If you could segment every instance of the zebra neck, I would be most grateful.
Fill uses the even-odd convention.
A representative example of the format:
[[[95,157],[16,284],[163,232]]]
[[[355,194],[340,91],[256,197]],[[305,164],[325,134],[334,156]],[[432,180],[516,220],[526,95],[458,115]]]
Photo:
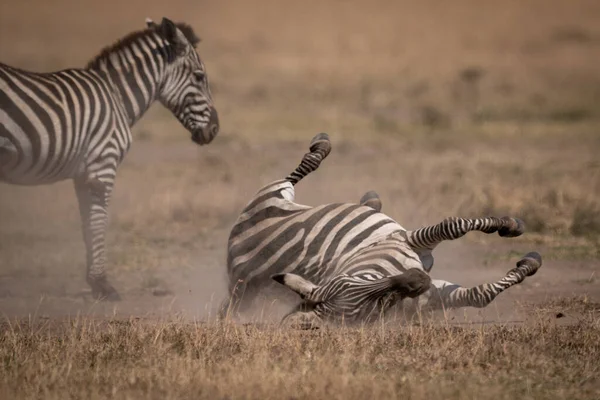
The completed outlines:
[[[99,72],[103,73],[109,82],[115,96],[121,105],[129,126],[133,126],[144,114],[156,99],[163,79],[165,67],[165,61],[159,56],[150,57],[141,45],[139,48],[123,48],[108,54],[98,66]],[[157,52],[150,52],[151,55]]]

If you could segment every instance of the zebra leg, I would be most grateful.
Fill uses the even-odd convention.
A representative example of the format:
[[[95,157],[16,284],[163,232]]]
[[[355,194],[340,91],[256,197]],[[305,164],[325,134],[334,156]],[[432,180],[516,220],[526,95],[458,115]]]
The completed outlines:
[[[359,203],[362,205],[364,205],[368,206],[372,208],[378,212],[381,212],[382,207],[382,203],[378,194],[374,191],[369,191],[362,196]]]
[[[496,232],[502,237],[517,237],[524,233],[524,222],[518,218],[510,217],[504,217],[500,218],[492,217],[472,219],[468,219],[454,217],[446,219],[438,224],[407,232],[407,240],[413,249],[423,249],[432,250],[440,243],[445,240],[454,240],[459,238],[471,231],[480,231],[488,234]]]
[[[465,288],[449,282],[438,280],[432,280],[432,285],[429,291],[418,299],[419,305],[421,309],[430,310],[439,310],[451,308],[470,307],[482,308],[487,306],[491,302],[501,293],[511,287],[524,281],[526,277],[534,275],[542,265],[542,260],[541,255],[536,252],[530,252],[516,263],[516,267],[512,269],[501,279],[495,282],[482,284],[471,288]]]
[[[75,179],[74,183],[79,205],[83,236],[86,248],[86,262],[87,272],[86,279],[91,288],[94,298],[115,301],[120,300],[119,294],[107,280],[105,269],[106,260],[105,251],[105,235],[108,223],[108,206],[113,186],[101,182],[97,178],[89,179]]]
[[[294,185],[295,185],[306,176],[317,169],[322,161],[327,157],[331,150],[331,144],[328,135],[325,133],[319,133],[311,140],[310,147],[310,152],[305,154],[299,166],[289,175],[285,178]]]
[[[229,289],[229,297],[221,303],[218,313],[218,319],[223,320],[230,316],[239,316],[251,310],[258,293],[259,289],[256,285],[249,284],[245,284],[241,281],[237,281],[236,285]]]

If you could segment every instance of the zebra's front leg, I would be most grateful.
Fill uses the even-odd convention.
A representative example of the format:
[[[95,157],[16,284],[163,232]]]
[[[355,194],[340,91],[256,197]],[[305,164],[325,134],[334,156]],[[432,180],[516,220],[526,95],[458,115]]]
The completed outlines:
[[[438,310],[454,308],[469,307],[483,308],[493,301],[499,294],[511,287],[522,282],[528,277],[534,275],[542,265],[542,259],[540,254],[536,252],[532,252],[527,254],[520,260],[516,263],[516,267],[512,269],[501,279],[495,282],[483,284],[470,288],[465,288],[453,283],[440,280],[432,280],[432,285],[429,291],[423,295],[417,300],[420,308],[423,310]]]
[[[119,294],[108,281],[106,275],[105,237],[108,223],[108,207],[112,191],[112,184],[104,183],[96,178],[79,178],[74,181],[78,200],[82,227],[82,232],[86,248],[86,265],[87,269],[86,278],[92,290],[93,297],[97,299],[115,301],[120,300]]]
[[[524,233],[525,226],[523,221],[517,218],[511,217],[501,217],[503,218],[492,217],[469,219],[454,217],[450,217],[438,224],[421,228],[416,230],[407,232],[407,240],[413,249],[423,249],[432,250],[441,242],[447,240],[454,240],[459,238],[471,231],[480,231],[488,234],[496,232],[502,237],[517,237]]]
[[[224,320],[230,317],[233,319],[238,319],[245,314],[249,312],[252,308],[259,292],[261,288],[252,282],[245,283],[241,280],[237,280],[234,285],[229,288],[229,296],[220,305],[218,313],[218,319]]]

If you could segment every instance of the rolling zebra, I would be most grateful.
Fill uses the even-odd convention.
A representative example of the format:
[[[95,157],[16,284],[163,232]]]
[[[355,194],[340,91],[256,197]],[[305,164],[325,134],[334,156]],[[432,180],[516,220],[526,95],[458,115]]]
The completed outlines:
[[[108,208],[118,167],[127,153],[132,142],[131,128],[142,116],[154,101],[158,100],[171,111],[188,131],[196,144],[202,145],[210,143],[219,131],[218,115],[213,103],[205,67],[195,49],[199,39],[190,26],[163,18],[160,25],[147,18],[147,29],[129,34],[112,46],[106,48],[83,69],[71,69],[48,73],[35,73],[0,64],[0,182],[22,185],[43,185],[72,178],[78,200],[87,257],[87,280],[95,297],[118,300],[120,296],[106,278],[105,236],[108,220]]]
[[[224,318],[232,307],[242,313],[248,310],[260,293],[273,288],[273,280],[287,287],[301,296],[302,302],[283,318],[288,323],[304,327],[327,322],[371,322],[396,305],[402,305],[404,299],[417,310],[468,307],[484,307],[503,291],[536,273],[541,266],[541,256],[537,253],[528,253],[501,280],[469,288],[441,280],[431,279],[429,275],[433,265],[432,251],[441,241],[457,239],[471,231],[496,232],[503,237],[516,237],[524,232],[523,222],[512,217],[467,219],[449,218],[436,225],[408,231],[391,218],[381,212],[382,205],[376,192],[367,192],[358,203],[327,204],[314,207],[294,203],[295,185],[308,174],[317,169],[332,148],[327,134],[319,134],[312,139],[310,149],[294,172],[284,179],[275,181],[262,188],[245,207],[232,229],[229,237],[227,262],[230,296],[221,307],[220,316]]]

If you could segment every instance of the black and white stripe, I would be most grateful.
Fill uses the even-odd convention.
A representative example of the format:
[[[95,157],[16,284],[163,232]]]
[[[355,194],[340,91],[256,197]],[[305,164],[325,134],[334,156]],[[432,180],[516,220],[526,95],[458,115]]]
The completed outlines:
[[[415,304],[423,308],[440,309],[446,307],[485,306],[503,291],[535,273],[541,265],[541,259],[537,253],[529,253],[500,281],[471,288],[465,288],[443,281],[430,279],[429,274],[433,264],[432,250],[442,241],[456,239],[470,231],[495,232],[507,237],[517,236],[523,233],[523,223],[514,217],[472,219],[450,218],[434,226],[408,231],[391,218],[380,212],[382,207],[376,192],[367,192],[358,203],[329,204],[311,207],[294,203],[294,186],[309,173],[316,170],[332,149],[327,134],[318,134],[311,143],[309,153],[305,154],[299,166],[285,179],[276,181],[262,188],[244,209],[231,232],[228,245],[228,272],[231,297],[222,305],[221,316],[233,308],[241,312],[249,309],[258,294],[269,289],[273,280],[295,291],[304,301],[285,318],[303,326],[325,320],[353,322],[371,321],[405,298],[415,298]]]
[[[0,181],[20,185],[41,185],[69,179],[73,179],[78,199],[87,254],[87,279],[96,297],[118,299],[118,294],[106,279],[105,236],[108,218],[108,207],[114,184],[117,168],[127,153],[132,142],[130,127],[139,120],[154,101],[158,100],[169,109],[192,135],[192,140],[201,145],[210,143],[219,131],[218,116],[213,104],[205,68],[195,49],[199,40],[187,24],[175,24],[165,17],[159,25],[147,19],[147,30],[135,32],[104,50],[83,69],[71,69],[50,73],[36,73],[0,64]]]

